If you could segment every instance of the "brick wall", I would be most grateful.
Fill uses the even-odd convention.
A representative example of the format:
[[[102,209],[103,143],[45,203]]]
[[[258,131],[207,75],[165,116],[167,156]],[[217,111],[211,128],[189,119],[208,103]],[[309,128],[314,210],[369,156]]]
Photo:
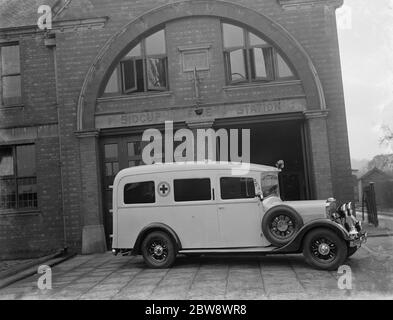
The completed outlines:
[[[25,257],[24,258],[45,254],[63,248],[63,220],[61,207],[59,156],[58,139],[54,138],[40,138],[35,141],[36,149],[38,207],[38,211],[29,213],[4,214],[0,215],[0,259]]]

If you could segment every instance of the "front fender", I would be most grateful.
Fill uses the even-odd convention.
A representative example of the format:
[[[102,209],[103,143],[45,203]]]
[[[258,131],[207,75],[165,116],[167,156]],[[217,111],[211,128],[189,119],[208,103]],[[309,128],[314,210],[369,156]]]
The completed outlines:
[[[273,251],[276,253],[298,253],[302,251],[302,243],[305,236],[308,232],[316,228],[327,228],[335,232],[346,241],[351,241],[349,234],[345,228],[341,225],[330,220],[326,219],[317,219],[303,226],[299,231],[295,238],[291,242],[284,246]]]
[[[157,222],[158,223],[152,223],[142,229],[137,238],[133,247],[132,253],[135,254],[140,254],[141,252],[140,248],[142,242],[144,238],[149,232],[156,231],[162,231],[167,233],[172,239],[175,243],[176,247],[176,251],[181,250],[182,246],[179,238],[175,231],[170,227],[166,224]]]

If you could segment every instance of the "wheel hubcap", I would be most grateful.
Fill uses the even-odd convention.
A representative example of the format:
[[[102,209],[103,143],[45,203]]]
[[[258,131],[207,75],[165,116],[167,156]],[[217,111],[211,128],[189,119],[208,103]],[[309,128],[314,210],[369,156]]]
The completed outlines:
[[[149,242],[147,247],[148,249],[148,253],[151,258],[157,261],[162,262],[167,259],[168,253],[168,249],[167,245],[163,240],[159,239],[155,239]]]
[[[291,218],[286,215],[279,215],[272,221],[270,229],[274,236],[278,238],[285,239],[291,236],[294,232],[295,228],[295,224],[292,220]]]
[[[280,220],[277,224],[277,229],[282,232],[285,232],[288,228],[288,223],[286,221],[282,220]]]
[[[335,243],[330,240],[326,238],[317,238],[312,241],[311,244],[311,251],[313,255],[316,259],[325,261],[326,262],[330,262],[334,260],[336,258],[337,254],[337,247]]]
[[[330,250],[329,244],[328,246],[326,243],[323,243],[319,245],[318,250],[320,254],[325,256],[329,254]]]
[[[160,245],[156,245],[154,248],[154,254],[157,256],[161,256],[163,254],[163,250],[164,250],[162,246]]]

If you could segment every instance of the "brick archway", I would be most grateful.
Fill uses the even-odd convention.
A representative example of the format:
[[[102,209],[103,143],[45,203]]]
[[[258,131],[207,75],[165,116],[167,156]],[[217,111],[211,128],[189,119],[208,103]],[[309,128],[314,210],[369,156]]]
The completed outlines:
[[[166,22],[182,18],[194,16],[212,16],[222,18],[245,26],[256,33],[262,34],[269,39],[271,43],[281,49],[284,54],[289,57],[303,84],[309,110],[325,110],[326,106],[322,86],[312,61],[306,52],[293,36],[284,28],[267,17],[255,11],[240,5],[216,0],[200,0],[196,1],[183,1],[170,4],[154,9],[132,21],[111,38],[107,42],[93,61],[85,78],[78,101],[77,120],[77,131],[87,131],[95,129],[95,105],[102,85],[105,84],[118,60],[133,46],[137,44],[139,38],[148,32],[158,28]],[[247,21],[246,25],[243,21]]]

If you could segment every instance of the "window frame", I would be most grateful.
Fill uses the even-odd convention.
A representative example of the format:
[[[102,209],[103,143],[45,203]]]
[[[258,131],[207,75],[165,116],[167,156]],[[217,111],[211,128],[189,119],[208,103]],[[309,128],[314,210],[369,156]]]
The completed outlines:
[[[13,175],[0,176],[0,181],[8,180],[12,180],[15,188],[15,208],[2,208],[0,205],[0,215],[5,212],[5,213],[10,212],[18,212],[35,211],[39,210],[38,197],[38,191],[37,168],[37,159],[35,159],[35,175],[33,176],[19,176],[18,173],[18,163],[17,165],[18,159],[17,148],[25,146],[34,146],[34,154],[35,158],[37,154],[36,143],[24,143],[26,144],[5,145],[1,145],[0,149],[7,148],[12,148],[13,168]],[[30,207],[20,207],[19,194],[18,189],[19,191],[19,184],[18,182],[22,179],[35,179],[35,184],[37,187],[35,205]]]
[[[156,186],[156,181],[152,180],[145,180],[141,181],[133,181],[124,183],[124,184],[122,187],[122,205],[127,207],[132,206],[149,206],[153,205],[157,203]],[[126,203],[125,198],[125,194],[126,190],[125,190],[128,185],[137,184],[142,184],[145,183],[152,183],[153,185],[153,189],[154,201],[152,202],[129,203]]]
[[[294,69],[291,64],[290,61],[286,60],[281,52],[280,53],[277,49],[273,48],[273,60],[275,73],[274,76],[277,81],[287,81],[294,80],[298,79],[294,70]],[[292,76],[282,77],[281,78],[279,74],[278,61],[278,56],[279,54],[284,62],[285,62],[292,73]]]
[[[140,55],[131,57],[124,56],[119,62],[116,67],[113,71],[118,73],[118,94],[124,95],[137,94],[146,94],[150,92],[162,92],[169,91],[169,76],[168,59],[168,55],[167,34],[165,27],[150,34],[142,39],[134,46],[127,52],[129,52],[140,44]],[[164,59],[165,75],[165,79],[166,87],[158,87],[150,88],[148,81],[148,66],[147,64],[149,59]],[[165,53],[161,54],[147,54],[146,49],[146,39],[160,31],[164,32]],[[135,86],[132,88],[126,90],[125,85],[125,81],[124,62],[128,61],[132,61],[134,69],[134,80]],[[143,91],[138,91],[137,74],[136,68],[137,60],[142,60],[143,74]],[[106,87],[105,85],[104,91],[102,97],[107,97],[114,96],[115,92],[105,93]]]
[[[19,42],[17,41],[13,41],[15,42],[0,43],[0,107],[15,107],[22,106],[23,104],[23,91],[22,76],[22,72],[21,47]],[[19,51],[19,73],[17,73],[3,74],[2,65],[2,48],[7,47],[11,47],[13,46],[17,46]],[[11,77],[19,77],[20,81],[20,96],[16,98],[18,98],[18,102],[12,103],[8,103],[4,100],[3,87],[3,79],[5,78],[9,78]]]
[[[295,80],[298,78],[294,69],[292,66],[277,49],[263,38],[242,26],[226,21],[221,21],[222,48],[224,55],[224,61],[226,80],[226,85],[234,85],[245,84],[275,82]],[[272,60],[269,66],[271,70],[266,69],[267,77],[258,77],[252,78],[252,60],[255,68],[255,55],[252,55],[251,51],[257,48],[265,49],[268,48],[271,50],[271,56]],[[243,50],[246,79],[244,80],[237,80],[233,81],[231,75],[231,70],[230,53],[239,49]],[[224,24],[232,25],[241,28],[243,31],[243,37],[244,41],[243,46],[236,46],[226,47],[224,40],[225,37],[224,32]],[[285,77],[280,77],[278,69],[278,54],[280,54],[283,60],[291,71],[293,76]],[[251,33],[263,40],[267,44],[251,45],[250,36]],[[266,62],[264,58],[265,65],[266,67]],[[256,75],[256,70],[253,71]]]
[[[246,176],[241,176],[237,177],[231,176],[220,176],[218,179],[219,188],[220,190],[219,194],[220,198],[220,201],[225,201],[223,202],[229,201],[227,202],[233,201],[237,202],[238,201],[255,201],[256,197],[256,193],[254,181],[254,177]],[[252,184],[254,188],[254,195],[253,197],[249,197],[243,198],[245,197],[237,198],[224,198],[223,196],[222,179],[240,179],[240,181],[245,179],[249,179],[252,180]]]
[[[213,186],[214,180],[210,177],[187,177],[189,178],[184,177],[181,177],[173,179],[172,183],[173,187],[173,201],[174,203],[179,205],[186,204],[200,204],[208,202],[210,203],[214,201],[214,194],[213,196],[214,184]],[[199,200],[181,200],[183,201],[176,200],[176,186],[175,182],[181,180],[208,180],[210,185],[209,194],[209,199]]]

